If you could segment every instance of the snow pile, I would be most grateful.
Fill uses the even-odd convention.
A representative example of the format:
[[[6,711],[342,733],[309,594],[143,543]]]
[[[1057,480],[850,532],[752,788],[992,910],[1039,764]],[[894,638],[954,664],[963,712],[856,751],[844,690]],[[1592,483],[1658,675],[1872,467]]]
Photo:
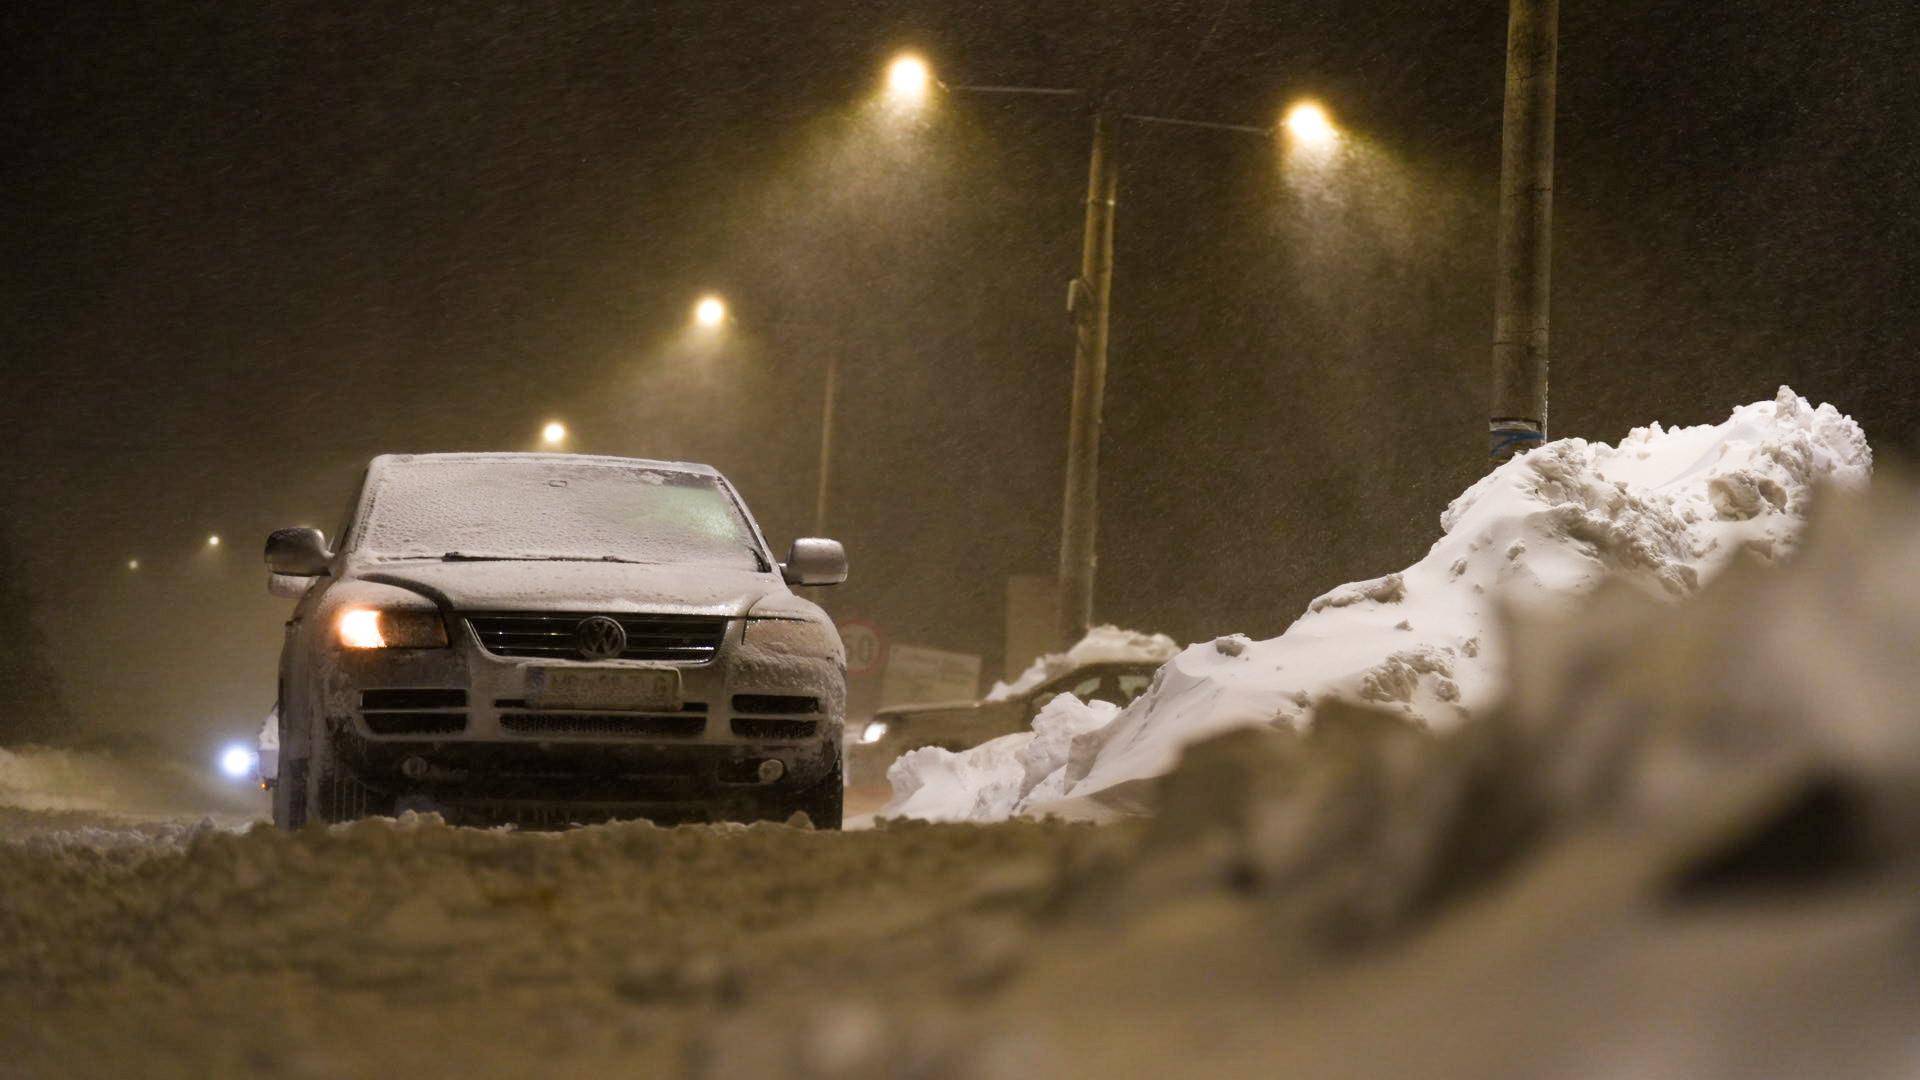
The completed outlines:
[[[1119,712],[1119,706],[1103,701],[1084,701],[1065,693],[1056,695],[1034,718],[1032,731],[998,737],[962,755],[927,746],[904,754],[887,771],[894,794],[886,815],[937,821],[990,820],[1007,815],[1000,808],[1036,800],[1047,801],[1065,796],[1063,784],[1074,748],[1088,745],[1078,737],[1105,727]]]
[[[1137,661],[1163,663],[1179,652],[1179,645],[1165,634],[1147,634],[1110,625],[1102,625],[1091,629],[1083,638],[1064,653],[1050,653],[1039,657],[1012,683],[996,682],[986,696],[987,701],[1000,701],[1018,697],[1075,668],[1096,663]]]
[[[1035,781],[1006,782],[1029,734],[1013,735],[959,755],[928,749],[903,757],[888,774],[896,795],[882,815],[987,820],[1027,813],[1129,809],[1140,787],[1173,767],[1184,745],[1230,729],[1264,725],[1304,727],[1320,698],[1341,698],[1389,708],[1431,729],[1448,730],[1497,698],[1506,674],[1494,622],[1503,606],[1537,614],[1564,612],[1605,578],[1617,579],[1662,599],[1688,596],[1742,551],[1768,563],[1793,551],[1816,486],[1865,487],[1872,456],[1859,426],[1829,405],[1813,406],[1784,386],[1774,400],[1738,408],[1720,425],[1636,428],[1617,447],[1575,438],[1554,442],[1501,466],[1457,498],[1441,516],[1442,536],[1422,560],[1401,572],[1338,587],[1315,600],[1281,637],[1259,642],[1237,634],[1189,647],[1162,668],[1148,692],[1104,724],[1084,724],[1065,753],[1040,753],[1057,771]]]

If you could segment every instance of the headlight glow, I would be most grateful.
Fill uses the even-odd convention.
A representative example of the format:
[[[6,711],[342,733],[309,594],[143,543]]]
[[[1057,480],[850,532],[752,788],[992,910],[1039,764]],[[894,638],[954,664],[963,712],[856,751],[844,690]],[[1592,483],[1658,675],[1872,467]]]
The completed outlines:
[[[231,745],[222,752],[219,761],[220,769],[230,777],[238,779],[248,775],[255,770],[255,752],[241,745]]]
[[[867,724],[863,730],[860,739],[862,744],[872,744],[877,742],[885,736],[888,730],[888,725],[881,721],[874,721]]]
[[[342,612],[337,621],[337,633],[341,645],[350,649],[413,648],[434,648],[448,646],[448,639],[444,623],[436,611],[383,611],[355,607]]]
[[[348,648],[373,649],[386,647],[386,642],[381,632],[379,612],[368,609],[354,609],[343,612],[339,619],[338,626],[340,642]]]

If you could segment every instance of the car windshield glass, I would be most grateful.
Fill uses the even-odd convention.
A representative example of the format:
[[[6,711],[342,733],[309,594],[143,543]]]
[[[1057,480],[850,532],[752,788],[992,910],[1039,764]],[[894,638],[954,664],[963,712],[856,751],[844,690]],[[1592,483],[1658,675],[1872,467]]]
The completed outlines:
[[[763,569],[758,543],[730,494],[715,476],[634,464],[584,461],[416,460],[380,469],[360,531],[358,549],[376,558],[439,558],[451,560],[595,560],[712,565],[754,570]]]

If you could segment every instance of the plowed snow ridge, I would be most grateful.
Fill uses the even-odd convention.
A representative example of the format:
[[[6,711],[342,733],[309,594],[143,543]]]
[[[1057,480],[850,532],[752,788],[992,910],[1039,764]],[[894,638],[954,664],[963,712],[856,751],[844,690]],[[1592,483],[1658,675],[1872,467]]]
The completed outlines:
[[[1817,487],[1864,488],[1873,462],[1865,436],[1852,418],[1781,388],[1775,399],[1736,408],[1724,423],[1681,428],[1637,427],[1616,446],[1573,438],[1554,442],[1499,467],[1455,499],[1440,517],[1442,534],[1423,559],[1402,571],[1337,587],[1318,598],[1281,636],[1260,642],[1237,634],[1187,647],[1163,667],[1147,693],[1119,712],[1061,695],[1036,717],[1033,732],[1006,736],[960,754],[928,748],[906,754],[888,771],[895,797],[881,815],[944,820],[992,820],[1037,813],[1103,816],[1134,807],[1133,790],[1174,767],[1183,746],[1225,730],[1256,725],[1307,725],[1317,701],[1332,696],[1396,708],[1436,730],[1450,729],[1491,701],[1505,675],[1497,625],[1502,604],[1542,611],[1562,610],[1610,576],[1667,599],[1689,596],[1742,552],[1769,563],[1793,551]]]

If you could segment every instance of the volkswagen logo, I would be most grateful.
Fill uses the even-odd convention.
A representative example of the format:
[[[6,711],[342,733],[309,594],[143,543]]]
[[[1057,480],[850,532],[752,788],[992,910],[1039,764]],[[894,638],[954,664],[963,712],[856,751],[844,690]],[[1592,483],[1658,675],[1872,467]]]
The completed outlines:
[[[606,616],[592,616],[581,621],[575,628],[573,638],[575,647],[582,657],[589,660],[604,660],[619,657],[626,649],[627,641],[624,629],[618,621]]]

